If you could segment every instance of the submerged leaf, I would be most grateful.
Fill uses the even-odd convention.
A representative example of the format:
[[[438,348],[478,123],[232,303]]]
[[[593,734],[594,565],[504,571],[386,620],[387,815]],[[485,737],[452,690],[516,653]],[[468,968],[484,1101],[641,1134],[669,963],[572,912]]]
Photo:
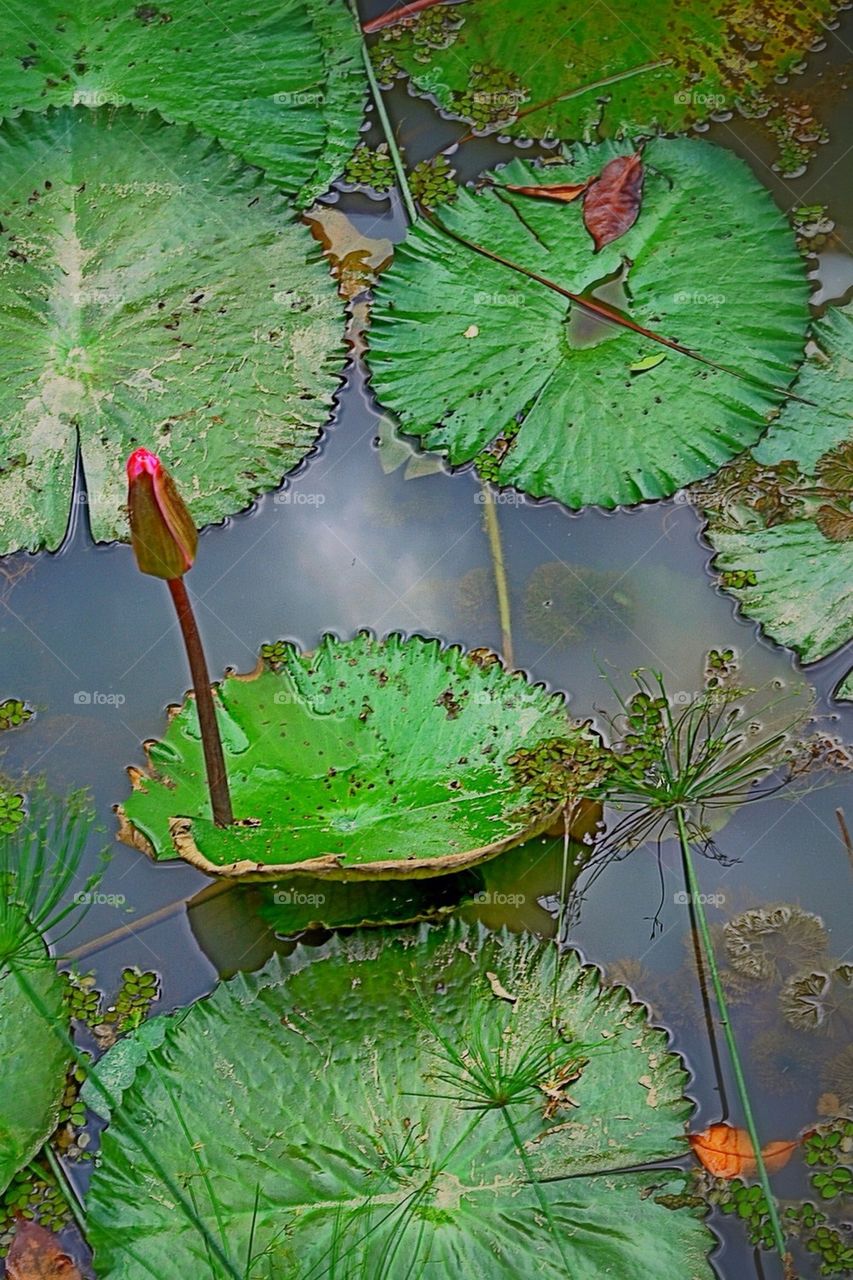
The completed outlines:
[[[573,783],[573,751],[599,750],[599,739],[567,717],[562,699],[497,664],[485,668],[459,648],[441,649],[439,642],[393,635],[381,642],[363,633],[349,642],[326,637],[314,654],[305,655],[286,643],[269,647],[267,660],[249,677],[228,674],[218,690],[218,713],[235,814],[245,822],[221,829],[208,822],[203,762],[194,700],[188,700],[172,718],[162,741],[148,746],[149,772],[132,771],[134,791],[121,810],[124,837],[160,859],[179,855],[211,874],[274,878],[297,872],[336,879],[401,878],[437,875],[480,863],[553,824]],[[541,788],[539,772],[522,781],[511,761],[524,749],[533,757],[544,743],[558,738],[565,745],[554,787]]]
[[[422,218],[413,227],[377,286],[367,356],[376,395],[410,433],[457,465],[472,461],[495,441],[505,441],[492,480],[578,508],[592,503],[612,507],[666,496],[719,467],[762,435],[802,354],[808,316],[803,262],[769,195],[737,157],[703,141],[659,139],[647,144],[642,219],[618,241],[593,254],[580,210],[512,193],[506,185],[531,186],[544,171],[516,159],[477,195],[461,188],[457,201],[441,210],[441,223],[450,231],[593,302],[599,290],[622,286],[624,316],[743,374],[739,377],[672,351],[653,377],[630,377],[630,365],[660,351],[659,343],[590,313],[534,280],[457,242]],[[582,182],[631,152],[627,143],[570,148],[548,180]],[[475,343],[462,337],[473,324],[479,332]]]
[[[310,451],[328,415],[344,359],[342,304],[311,236],[256,171],[243,169],[209,140],[151,114],[80,108],[19,116],[0,127],[0,185],[4,193],[0,249],[0,353],[5,369],[0,395],[0,550],[58,548],[68,525],[76,457],[80,447],[92,534],[100,542],[128,536],[122,462],[140,444],[163,457],[199,526],[241,510],[258,494],[271,489]]]
[[[322,1276],[345,1253],[348,1275],[389,1275],[388,1258],[401,1258],[402,1274],[462,1274],[498,1280],[554,1280],[611,1275],[623,1280],[710,1280],[712,1237],[697,1211],[666,1209],[657,1197],[686,1190],[687,1176],[671,1167],[633,1173],[639,1163],[669,1161],[684,1151],[684,1124],[691,1111],[682,1064],[625,989],[601,987],[598,973],[569,952],[527,936],[496,935],[454,924],[448,927],[357,935],[271,961],[263,971],[219,985],[211,997],[166,1022],[165,1041],[138,1070],[105,1134],[86,1205],[98,1276],[105,1280],[134,1280],[142,1264],[153,1275],[197,1276],[203,1268],[202,1246],[156,1185],[156,1177],[134,1138],[134,1126],[143,1126],[148,1144],[176,1178],[198,1169],[216,1197],[218,1222],[238,1271],[245,1269],[250,1243],[274,1276]],[[639,1078],[649,1078],[657,1096],[654,1108]],[[175,1111],[186,1117],[186,1132],[175,1121]],[[133,1240],[133,1261],[122,1246]]]
[[[607,163],[600,174],[587,188],[583,203],[584,222],[593,239],[596,252],[625,234],[638,219],[642,198],[644,171],[641,153],[634,153],[616,157]]]
[[[244,160],[265,170],[271,180],[305,207],[329,187],[355,146],[362,117],[365,83],[358,29],[346,3],[338,0],[216,0],[216,6],[199,5],[193,0],[166,0],[163,5],[120,0],[110,4],[68,5],[61,0],[7,0],[0,12],[0,117],[56,106],[129,105],[158,112],[169,121],[193,125]],[[144,140],[130,149],[145,153]]]
[[[749,1177],[756,1171],[755,1152],[748,1133],[745,1129],[722,1122],[710,1126],[700,1133],[690,1135],[689,1140],[694,1153],[705,1169],[715,1177],[725,1179]],[[776,1172],[787,1164],[799,1141],[770,1141],[761,1148],[766,1168],[770,1172]]]
[[[14,1238],[6,1260],[6,1280],[82,1280],[80,1271],[63,1250],[56,1236],[37,1223],[20,1217],[16,1222]]]

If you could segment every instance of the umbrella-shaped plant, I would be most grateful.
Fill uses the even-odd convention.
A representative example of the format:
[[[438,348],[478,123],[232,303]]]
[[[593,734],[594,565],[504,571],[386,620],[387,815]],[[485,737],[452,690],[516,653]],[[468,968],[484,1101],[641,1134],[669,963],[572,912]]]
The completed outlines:
[[[506,671],[495,655],[442,647],[437,640],[393,635],[380,640],[365,632],[346,642],[327,635],[314,653],[306,655],[285,641],[265,646],[256,669],[247,676],[228,673],[213,696],[183,577],[195,557],[195,531],[180,496],[157,458],[142,449],[128,463],[132,539],[140,569],[169,582],[189,654],[195,692],[172,716],[163,740],[148,746],[148,770],[132,769],[133,793],[120,810],[123,837],[160,860],[180,856],[209,874],[272,879],[294,873],[342,879],[430,877],[476,865],[567,818],[570,826],[584,789],[598,778],[604,753],[596,734],[567,717],[563,698],[527,681],[523,673]]]

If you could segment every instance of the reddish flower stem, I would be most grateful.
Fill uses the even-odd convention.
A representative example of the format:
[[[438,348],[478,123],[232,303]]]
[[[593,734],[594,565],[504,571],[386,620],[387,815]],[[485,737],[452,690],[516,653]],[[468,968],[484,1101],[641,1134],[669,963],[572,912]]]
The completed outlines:
[[[176,610],[188,657],[195,695],[214,823],[219,826],[227,826],[234,822],[222,745],[216,718],[208,669],[194,614],[183,578],[168,579],[168,584]]]

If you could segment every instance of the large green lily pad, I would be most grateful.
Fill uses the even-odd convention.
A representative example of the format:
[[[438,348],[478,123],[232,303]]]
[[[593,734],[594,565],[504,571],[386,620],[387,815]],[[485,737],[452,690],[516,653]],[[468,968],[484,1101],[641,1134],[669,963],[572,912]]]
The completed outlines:
[[[628,1172],[638,1164],[672,1160],[685,1153],[684,1129],[693,1107],[683,1094],[687,1072],[624,988],[601,988],[597,970],[528,936],[489,935],[456,925],[335,940],[321,956],[301,947],[285,961],[275,957],[261,974],[236,978],[174,1020],[114,1109],[87,1200],[87,1223],[102,1280],[135,1280],[139,1274],[208,1274],[205,1246],[165,1194],[133,1134],[139,1131],[175,1180],[192,1179],[196,1209],[230,1253],[235,1273],[313,1278],[334,1274],[398,1277],[458,1274],[515,1278],[710,1280],[713,1238],[694,1210],[665,1208],[659,1198],[684,1192],[687,1177],[673,1168]],[[483,1090],[473,1080],[477,1064],[493,1085]]]
[[[393,635],[382,641],[365,634],[346,642],[327,636],[315,653],[306,656],[285,642],[268,647],[268,657],[249,678],[229,674],[219,687],[217,705],[236,818],[258,823],[219,828],[211,822],[195,704],[189,699],[172,718],[162,742],[147,745],[149,771],[130,771],[135,789],[121,810],[123,836],[159,859],[180,856],[209,873],[274,879],[290,872],[343,879],[432,876],[478,864],[555,823],[572,784],[571,752],[596,753],[599,740],[567,717],[562,697],[530,685],[521,673],[507,673],[496,660],[485,666],[458,648],[442,649],[438,641]],[[569,756],[556,782],[552,770]]]
[[[747,376],[721,372],[609,322],[596,322],[554,291],[449,239],[423,219],[416,224],[377,286],[368,357],[378,400],[397,414],[404,430],[460,465],[498,441],[488,475],[537,497],[552,496],[573,509],[594,503],[608,507],[668,496],[684,484],[710,474],[760,436],[802,357],[808,314],[804,266],[790,231],[767,193],[738,157],[703,141],[657,140],[645,149],[646,177],[642,209],[632,230],[596,254],[578,203],[568,206],[509,192],[504,186],[581,182],[629,148],[611,143],[565,151],[566,164],[543,170],[516,160],[494,177],[495,185],[475,195],[464,190],[439,216],[457,233],[579,295],[606,284],[607,299],[635,321]],[[628,263],[623,298],[614,298],[613,284]],[[664,352],[666,359],[637,371],[635,365]]]
[[[7,903],[0,914],[0,1037],[0,1192],[4,1191],[14,1175],[33,1158],[57,1126],[71,1056],[61,1036],[67,1035],[68,1022],[63,983],[39,933],[20,922],[18,909]],[[15,936],[11,956],[5,944]],[[19,941],[22,928],[26,937]]]
[[[365,87],[358,29],[344,0],[218,0],[212,5],[199,5],[192,0],[166,0],[161,4],[142,4],[129,0],[94,0],[69,6],[60,0],[7,0],[0,11],[0,117],[53,106],[122,104],[159,111],[169,121],[193,125],[245,160],[266,170],[270,179],[305,207],[340,173],[356,142],[362,118]]]
[[[607,4],[579,6],[570,0],[541,0],[533,6],[522,0],[467,0],[460,4],[441,4],[406,22],[384,30],[377,40],[373,56],[385,81],[404,71],[419,90],[433,94],[442,108],[486,130],[497,126],[514,137],[558,137],[588,140],[600,135],[647,134],[657,130],[675,132],[761,90],[797,63],[839,5],[826,0],[805,6],[792,0],[654,0],[639,7],[635,0],[608,0]],[[519,109],[570,93],[574,95],[515,121]]]
[[[243,169],[210,140],[151,114],[78,108],[22,116],[0,128],[0,351],[4,372],[0,395],[0,553],[58,547],[67,527],[79,438],[93,535],[98,541],[127,536],[123,459],[140,444],[162,455],[200,525],[243,509],[255,495],[273,488],[310,451],[328,415],[344,359],[342,304],[312,238],[256,170]]]
[[[723,584],[739,601],[744,614],[756,620],[770,637],[792,649],[807,663],[824,657],[853,637],[853,413],[850,406],[853,389],[853,306],[829,312],[814,325],[815,352],[803,367],[794,389],[803,402],[791,400],[756,448],[697,492],[697,500],[708,515],[707,535],[717,553],[714,562]]]

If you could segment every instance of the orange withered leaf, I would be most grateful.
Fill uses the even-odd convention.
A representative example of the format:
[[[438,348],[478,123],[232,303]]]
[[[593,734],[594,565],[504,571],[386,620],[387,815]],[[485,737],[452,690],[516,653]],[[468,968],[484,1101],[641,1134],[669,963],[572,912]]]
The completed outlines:
[[[588,179],[584,182],[572,184],[536,185],[530,186],[506,184],[504,189],[513,193],[565,203],[570,203],[586,192],[592,180]]]
[[[641,207],[644,172],[641,153],[637,152],[630,155],[616,157],[605,166],[598,177],[589,185],[584,197],[584,222],[594,241],[596,251],[624,235],[636,222]]]
[[[20,1218],[16,1222],[14,1238],[6,1260],[6,1280],[83,1280],[77,1267],[63,1251],[55,1235],[35,1222]]]
[[[689,1141],[694,1153],[700,1162],[713,1176],[726,1179],[751,1176],[756,1170],[755,1152],[748,1133],[745,1129],[722,1122],[710,1126],[700,1133],[689,1135]],[[798,1145],[798,1140],[768,1142],[762,1148],[762,1154],[768,1172],[775,1172],[785,1166]]]

